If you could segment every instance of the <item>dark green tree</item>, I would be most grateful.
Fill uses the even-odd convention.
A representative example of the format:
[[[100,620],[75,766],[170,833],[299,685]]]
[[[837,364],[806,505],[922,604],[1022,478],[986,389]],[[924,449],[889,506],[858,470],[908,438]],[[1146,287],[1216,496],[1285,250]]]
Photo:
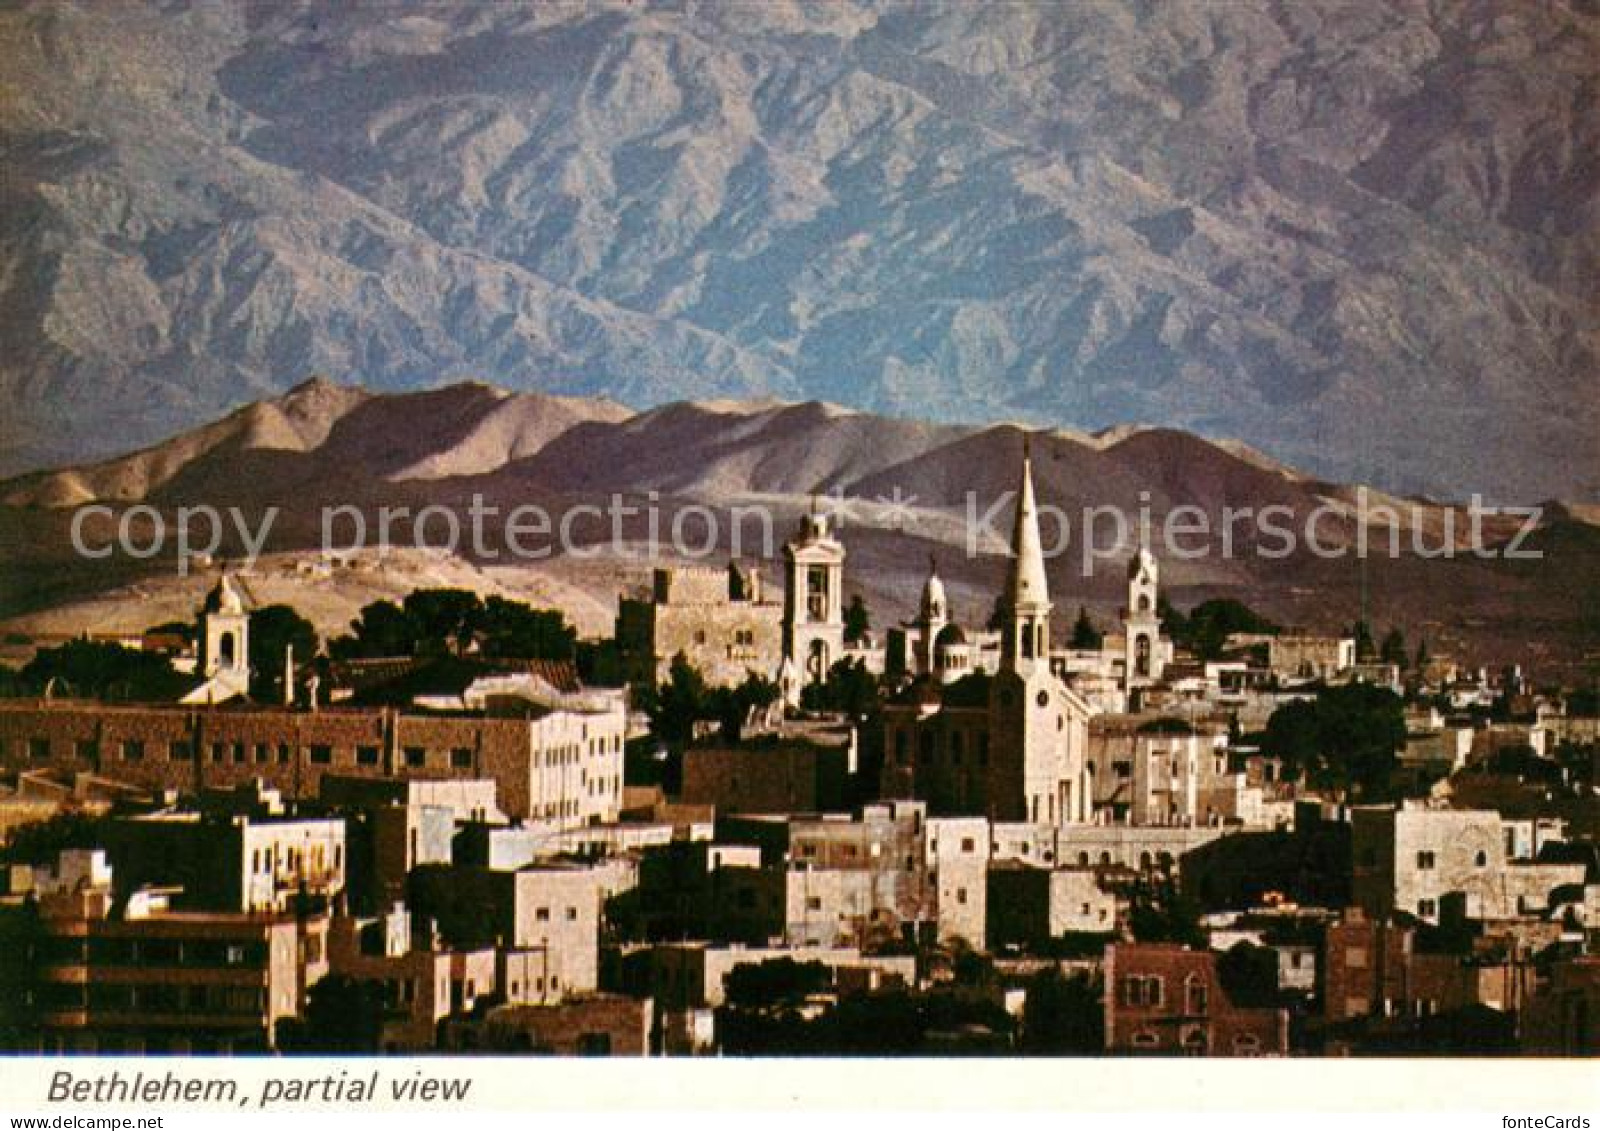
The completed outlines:
[[[1398,627],[1391,627],[1383,639],[1379,653],[1380,662],[1396,665],[1402,671],[1407,668],[1409,660],[1404,635]]]
[[[725,997],[730,1006],[748,1009],[769,1009],[785,1005],[797,1005],[810,995],[828,990],[833,980],[828,966],[816,961],[799,962],[792,958],[785,957],[735,966],[725,978]]]
[[[1068,979],[1057,966],[1049,966],[1034,976],[1027,982],[1020,1045],[1021,1051],[1030,1055],[1077,1056],[1099,1055],[1104,1052],[1104,1018],[1099,989],[1086,973],[1078,973]]]
[[[319,642],[314,626],[288,605],[277,604],[254,609],[249,616],[249,663],[251,670],[251,695],[260,700],[281,700],[283,693],[283,668],[286,649],[292,645],[296,664],[303,664],[312,660],[318,650]]]
[[[998,632],[1004,630],[1009,620],[1009,610],[1003,594],[997,594],[993,603],[990,614],[986,623],[986,629],[991,632]]]
[[[641,705],[651,719],[652,730],[658,738],[675,743],[687,742],[692,736],[694,725],[699,720],[720,717],[720,712],[712,700],[703,677],[681,651],[672,659],[667,680],[642,697]]]
[[[847,658],[835,662],[822,682],[807,685],[801,691],[801,704],[806,710],[839,712],[858,718],[869,714],[876,709],[881,681],[866,666],[864,660]]]
[[[318,981],[307,991],[305,1016],[302,1024],[281,1028],[278,1036],[288,1051],[303,1053],[373,1053],[379,1049],[384,1007],[382,984],[375,981],[357,980],[341,974],[329,974]]]
[[[1167,624],[1167,630],[1177,644],[1185,648],[1201,660],[1214,660],[1220,657],[1230,636],[1237,633],[1265,634],[1276,633],[1279,629],[1277,625],[1238,600],[1227,598],[1206,600],[1194,607],[1186,617],[1177,618]]]
[[[57,693],[115,701],[163,701],[177,698],[191,685],[188,679],[174,670],[169,659],[160,655],[127,648],[115,643],[75,639],[55,648],[40,650],[21,672],[23,682],[41,693],[54,682]]]
[[[861,595],[858,593],[853,595],[844,612],[844,639],[846,643],[856,644],[865,640],[871,631],[870,618],[868,610]]]
[[[1087,613],[1086,607],[1080,605],[1077,618],[1074,624],[1070,640],[1070,647],[1077,650],[1095,650],[1101,647],[1104,635],[1097,629]]]
[[[415,590],[406,596],[402,606],[407,617],[415,627],[417,650],[427,654],[462,654],[473,640],[481,621],[483,606],[477,594],[465,589],[438,588]]]
[[[1217,966],[1219,981],[1233,1004],[1245,1008],[1265,1008],[1279,1005],[1278,952],[1270,947],[1257,946],[1247,941],[1241,941],[1219,956]]]
[[[39,821],[31,821],[13,827],[6,836],[4,847],[4,859],[10,863],[42,866],[54,863],[62,850],[103,847],[108,820],[76,810],[68,810]]]
[[[350,635],[337,638],[330,643],[330,653],[338,659],[408,656],[415,653],[418,636],[417,626],[405,610],[393,602],[385,600],[370,603],[362,608],[356,620],[352,622]]]
[[[1371,662],[1376,656],[1376,648],[1369,624],[1365,619],[1356,621],[1351,629],[1351,633],[1354,638],[1357,661],[1361,663]]]
[[[559,610],[542,609],[491,594],[477,613],[472,627],[481,641],[483,653],[487,656],[501,658],[568,660],[576,656],[578,635]]]
[[[1314,699],[1291,702],[1272,713],[1262,740],[1263,752],[1283,758],[1290,776],[1305,772],[1314,788],[1345,788],[1353,798],[1365,801],[1389,800],[1396,754],[1406,741],[1402,699],[1391,691],[1362,682],[1351,684],[1320,689]]]
[[[1206,946],[1206,934],[1199,921],[1200,910],[1194,902],[1171,878],[1143,882],[1130,901],[1129,927],[1137,941],[1142,943],[1161,942],[1178,943],[1198,948]]]
[[[708,697],[721,724],[723,738],[736,743],[741,737],[744,724],[752,709],[765,708],[777,701],[781,693],[777,683],[751,672],[738,687],[718,689]]]

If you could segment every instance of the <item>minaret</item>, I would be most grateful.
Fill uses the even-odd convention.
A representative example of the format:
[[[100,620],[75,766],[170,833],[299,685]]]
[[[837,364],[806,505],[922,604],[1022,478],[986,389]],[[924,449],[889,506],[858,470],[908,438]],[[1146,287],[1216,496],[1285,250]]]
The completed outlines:
[[[936,562],[930,554],[928,576],[923,589],[920,603],[918,623],[920,638],[917,644],[915,668],[918,675],[931,674],[934,668],[934,653],[937,637],[948,622],[948,605],[944,586],[937,572]]]
[[[800,521],[796,535],[784,546],[785,586],[783,621],[783,659],[792,671],[800,673],[800,684],[822,682],[843,652],[843,567],[846,552],[831,530],[827,516],[814,510]]]
[[[205,600],[200,614],[200,644],[199,667],[201,675],[210,678],[220,677],[248,681],[248,643],[249,617],[229,575],[225,571]]]
[[[1124,691],[1131,693],[1137,688],[1160,681],[1164,667],[1160,616],[1158,611],[1159,571],[1157,560],[1147,547],[1142,545],[1128,566],[1128,592],[1124,626]]]
[[[1003,636],[1002,667],[1026,675],[1037,669],[1047,669],[1049,658],[1049,621],[1051,610],[1032,479],[1029,441],[1025,434],[1021,478],[1012,539],[1013,559],[1005,590],[1007,621]]]

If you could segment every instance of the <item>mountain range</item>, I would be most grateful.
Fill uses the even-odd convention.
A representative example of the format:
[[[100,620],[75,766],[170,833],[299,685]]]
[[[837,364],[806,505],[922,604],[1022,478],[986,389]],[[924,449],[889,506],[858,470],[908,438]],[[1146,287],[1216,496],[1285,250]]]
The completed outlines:
[[[86,503],[105,507],[83,526],[92,547],[110,542],[120,523],[142,549],[160,516],[169,523],[187,507],[233,508],[251,531],[273,514],[265,547],[274,561],[253,573],[288,602],[323,609],[323,630],[339,631],[362,601],[416,584],[462,584],[558,604],[581,613],[585,631],[607,632],[617,597],[663,561],[753,559],[777,567],[778,547],[800,515],[819,506],[833,513],[850,556],[846,578],[886,623],[911,615],[931,556],[963,617],[982,623],[1004,575],[1012,498],[1024,450],[1030,451],[1050,559],[1050,583],[1062,628],[1081,603],[1109,621],[1121,603],[1124,565],[1139,542],[1139,514],[1147,512],[1167,591],[1182,608],[1213,595],[1241,599],[1285,624],[1341,630],[1363,614],[1379,625],[1398,624],[1439,651],[1524,662],[1546,671],[1583,671],[1600,649],[1600,510],[1547,506],[1527,534],[1521,516],[1487,516],[1477,557],[1461,510],[1305,475],[1236,442],[1222,444],[1164,427],[1097,432],[901,421],[822,402],[680,401],[637,413],[608,400],[513,392],[476,382],[390,395],[316,378],[277,398],[254,403],[205,426],[119,458],[0,480],[0,627],[29,633],[138,628],[194,606],[212,571],[181,573],[170,531],[158,552],[87,558],[72,547],[73,520]],[[363,515],[369,552],[384,508],[447,509],[462,531],[455,554],[398,555],[330,576],[323,537],[331,507]],[[553,530],[518,557],[502,534],[509,514],[524,505],[544,508]],[[1270,507],[1296,536],[1313,526],[1321,554],[1301,537],[1290,553],[1254,518]],[[405,516],[392,529],[397,546],[440,546],[444,525],[423,530]],[[338,560],[356,539],[348,515],[329,526]],[[1212,532],[1165,540],[1160,533],[1181,514]],[[1127,524],[1086,525],[1088,510],[1117,507]],[[1377,508],[1393,508],[1400,527],[1394,556]],[[582,516],[564,549],[553,532],[567,513]],[[481,545],[468,532],[472,508],[487,508]],[[239,558],[246,543],[231,530],[218,553]],[[680,516],[692,519],[678,544],[669,535]],[[1230,510],[1246,516],[1224,543]],[[1505,558],[1511,543],[1539,558]]]
[[[1242,442],[1318,477],[1456,497],[1478,490],[1508,501],[1600,499],[1600,9],[1587,0],[1518,5],[1483,2],[1149,4],[445,4],[109,4],[50,0],[0,10],[0,397],[0,473],[84,462],[194,428],[242,405],[270,400],[318,371],[378,392],[417,391],[469,376],[524,392],[609,399],[635,408],[730,398],[801,403],[740,427],[792,429],[817,400],[899,417],[1099,430],[1135,420],[1134,449],[1165,427]],[[439,421],[464,437],[450,452],[364,451],[382,474],[463,477],[540,450],[510,401],[483,419]],[[253,426],[281,452],[315,437],[259,407]],[[873,441],[883,458],[912,451],[930,426],[905,424]],[[778,461],[752,476],[815,481],[822,466]],[[734,442],[703,474],[746,472]]]

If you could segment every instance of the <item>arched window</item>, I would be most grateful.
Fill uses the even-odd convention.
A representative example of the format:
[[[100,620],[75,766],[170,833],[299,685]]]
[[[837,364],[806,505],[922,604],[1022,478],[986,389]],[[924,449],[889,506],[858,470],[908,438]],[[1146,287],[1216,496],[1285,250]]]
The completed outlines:
[[[235,634],[231,632],[223,632],[219,638],[219,659],[222,667],[231,667],[235,664],[237,649]]]
[[[826,678],[829,665],[829,651],[826,642],[819,639],[814,639],[809,646],[806,668],[808,676],[815,682],[819,682]]]
[[[1192,973],[1185,978],[1185,1012],[1191,1015],[1205,1015],[1208,1011],[1208,988],[1203,977],[1197,973]]]
[[[1147,677],[1150,673],[1150,653],[1151,649],[1149,636],[1141,634],[1135,639],[1135,673],[1141,677]]]

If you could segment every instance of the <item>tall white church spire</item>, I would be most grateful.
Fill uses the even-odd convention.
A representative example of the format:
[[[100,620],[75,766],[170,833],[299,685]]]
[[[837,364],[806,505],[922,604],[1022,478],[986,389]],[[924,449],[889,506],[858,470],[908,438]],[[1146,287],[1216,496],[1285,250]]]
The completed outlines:
[[[1048,626],[1051,607],[1039,529],[1037,505],[1031,475],[1031,452],[1028,438],[1025,433],[1020,484],[1012,540],[1013,557],[1005,591],[1007,618],[1003,658],[1006,666],[1016,670],[1030,669],[1036,664],[1047,664],[1049,651]]]

